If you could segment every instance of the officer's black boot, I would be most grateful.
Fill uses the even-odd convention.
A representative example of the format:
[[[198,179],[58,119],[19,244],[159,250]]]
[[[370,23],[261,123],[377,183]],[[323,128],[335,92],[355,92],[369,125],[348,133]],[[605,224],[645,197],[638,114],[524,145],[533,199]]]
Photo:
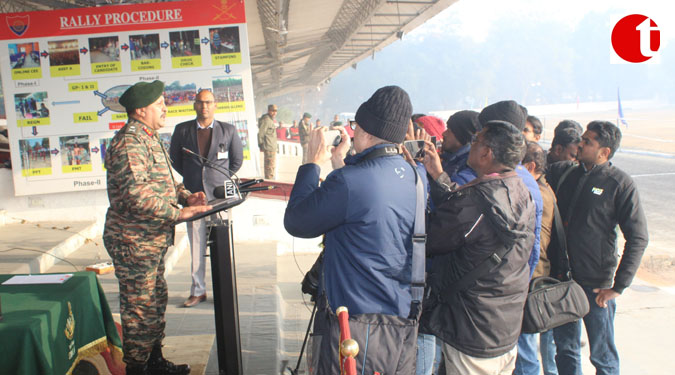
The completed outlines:
[[[131,364],[127,363],[126,366],[126,374],[129,375],[146,375],[148,374],[147,369],[147,364]]]
[[[190,366],[186,364],[177,365],[169,361],[163,357],[161,349],[161,344],[156,344],[153,348],[147,366],[147,373],[151,375],[186,375],[190,373]]]

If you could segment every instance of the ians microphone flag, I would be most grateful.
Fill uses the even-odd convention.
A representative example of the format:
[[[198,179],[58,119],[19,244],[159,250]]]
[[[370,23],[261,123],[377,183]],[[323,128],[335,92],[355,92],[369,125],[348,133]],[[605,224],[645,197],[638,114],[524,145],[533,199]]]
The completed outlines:
[[[618,111],[618,117],[619,121],[625,125],[627,128],[628,126],[628,124],[624,116],[624,115],[621,103],[620,96],[619,88],[617,88]]]

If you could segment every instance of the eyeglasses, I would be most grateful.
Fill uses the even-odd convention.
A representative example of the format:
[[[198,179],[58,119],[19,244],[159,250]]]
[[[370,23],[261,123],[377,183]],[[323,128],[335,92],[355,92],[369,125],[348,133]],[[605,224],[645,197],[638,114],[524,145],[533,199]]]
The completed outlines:
[[[349,127],[353,130],[355,130],[357,123],[356,121],[352,120],[350,120],[349,123]]]
[[[205,101],[197,100],[196,99],[195,104],[200,105],[204,105],[209,106],[214,104],[216,102],[212,101]]]

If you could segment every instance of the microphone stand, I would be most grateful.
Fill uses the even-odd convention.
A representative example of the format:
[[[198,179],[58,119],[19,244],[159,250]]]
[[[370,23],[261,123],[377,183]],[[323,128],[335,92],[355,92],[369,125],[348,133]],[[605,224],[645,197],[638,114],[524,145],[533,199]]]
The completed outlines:
[[[233,175],[235,177],[236,181],[240,180],[238,176],[231,170],[212,162],[212,161],[192,151],[185,147],[182,147],[182,151],[187,154],[194,157],[198,158],[203,164],[219,172],[227,177],[231,180]],[[236,185],[239,186],[238,182]]]

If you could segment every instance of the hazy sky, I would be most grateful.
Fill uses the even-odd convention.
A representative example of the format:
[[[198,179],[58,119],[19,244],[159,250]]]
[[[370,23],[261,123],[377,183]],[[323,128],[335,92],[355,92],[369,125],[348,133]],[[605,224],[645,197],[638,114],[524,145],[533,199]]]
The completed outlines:
[[[474,42],[483,42],[492,30],[491,26],[498,18],[520,18],[524,16],[534,19],[546,20],[567,26],[572,31],[585,14],[591,12],[608,13],[607,26],[619,19],[623,16],[634,13],[642,14],[651,18],[656,22],[661,31],[662,47],[670,39],[675,39],[675,1],[667,0],[551,0],[460,0],[406,36],[413,39],[421,39],[430,34],[441,34],[472,38]]]

